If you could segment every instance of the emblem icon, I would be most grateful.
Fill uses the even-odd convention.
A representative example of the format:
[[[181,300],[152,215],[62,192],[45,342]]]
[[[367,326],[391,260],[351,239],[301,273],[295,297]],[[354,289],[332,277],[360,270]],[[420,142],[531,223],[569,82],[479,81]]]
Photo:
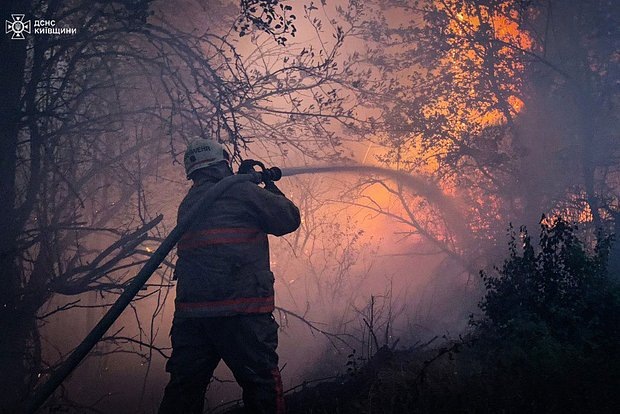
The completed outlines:
[[[11,14],[13,21],[5,20],[5,33],[12,33],[11,39],[25,39],[24,32],[30,34],[31,32],[31,24],[30,20],[24,21],[25,14]]]

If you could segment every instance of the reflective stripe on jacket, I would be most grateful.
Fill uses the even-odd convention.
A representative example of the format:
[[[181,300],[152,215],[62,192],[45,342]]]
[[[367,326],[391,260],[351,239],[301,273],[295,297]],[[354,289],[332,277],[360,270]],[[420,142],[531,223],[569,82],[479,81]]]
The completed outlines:
[[[231,186],[202,216],[197,218],[179,242],[177,247],[178,259],[176,265],[177,291],[175,317],[211,317],[253,313],[271,313],[274,309],[274,276],[270,269],[269,250],[267,234],[280,236],[296,230],[300,223],[299,209],[285,197],[268,191],[248,181]],[[179,221],[194,203],[220,179],[232,173],[224,163],[202,170],[201,177],[197,179],[179,207]]]

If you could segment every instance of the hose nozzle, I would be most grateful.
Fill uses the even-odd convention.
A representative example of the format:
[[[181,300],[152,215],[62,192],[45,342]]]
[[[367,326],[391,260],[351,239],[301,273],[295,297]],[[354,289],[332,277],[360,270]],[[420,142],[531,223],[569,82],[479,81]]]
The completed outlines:
[[[281,179],[282,175],[282,171],[280,168],[276,167],[267,168],[262,162],[256,160],[248,159],[242,161],[240,165],[238,170],[238,174],[247,174],[257,172],[253,167],[258,166],[261,170],[257,173],[260,173],[263,182],[273,181],[277,181]]]

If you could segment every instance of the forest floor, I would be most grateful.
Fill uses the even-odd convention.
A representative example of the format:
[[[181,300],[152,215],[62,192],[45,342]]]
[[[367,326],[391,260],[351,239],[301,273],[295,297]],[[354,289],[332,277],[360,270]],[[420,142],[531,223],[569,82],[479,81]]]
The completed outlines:
[[[414,413],[427,414],[450,413],[504,413],[508,414],[537,413],[599,413],[604,414],[619,413],[620,397],[617,392],[620,376],[617,370],[598,367],[586,368],[584,373],[574,366],[567,366],[565,374],[570,381],[559,381],[546,371],[532,372],[524,376],[523,371],[506,369],[489,369],[475,341],[470,339],[459,339],[432,348],[420,347],[403,350],[392,350],[384,346],[365,364],[335,378],[315,384],[302,384],[286,394],[287,414],[387,414]],[[239,414],[244,412],[241,406],[227,409],[226,414]]]

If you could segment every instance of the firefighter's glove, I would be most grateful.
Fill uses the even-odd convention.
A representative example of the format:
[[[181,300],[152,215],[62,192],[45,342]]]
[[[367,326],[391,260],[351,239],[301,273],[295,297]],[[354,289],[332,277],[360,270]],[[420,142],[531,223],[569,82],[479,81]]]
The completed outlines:
[[[273,181],[265,181],[264,186],[265,189],[277,195],[284,196],[284,192],[283,194],[278,187],[277,187]]]

